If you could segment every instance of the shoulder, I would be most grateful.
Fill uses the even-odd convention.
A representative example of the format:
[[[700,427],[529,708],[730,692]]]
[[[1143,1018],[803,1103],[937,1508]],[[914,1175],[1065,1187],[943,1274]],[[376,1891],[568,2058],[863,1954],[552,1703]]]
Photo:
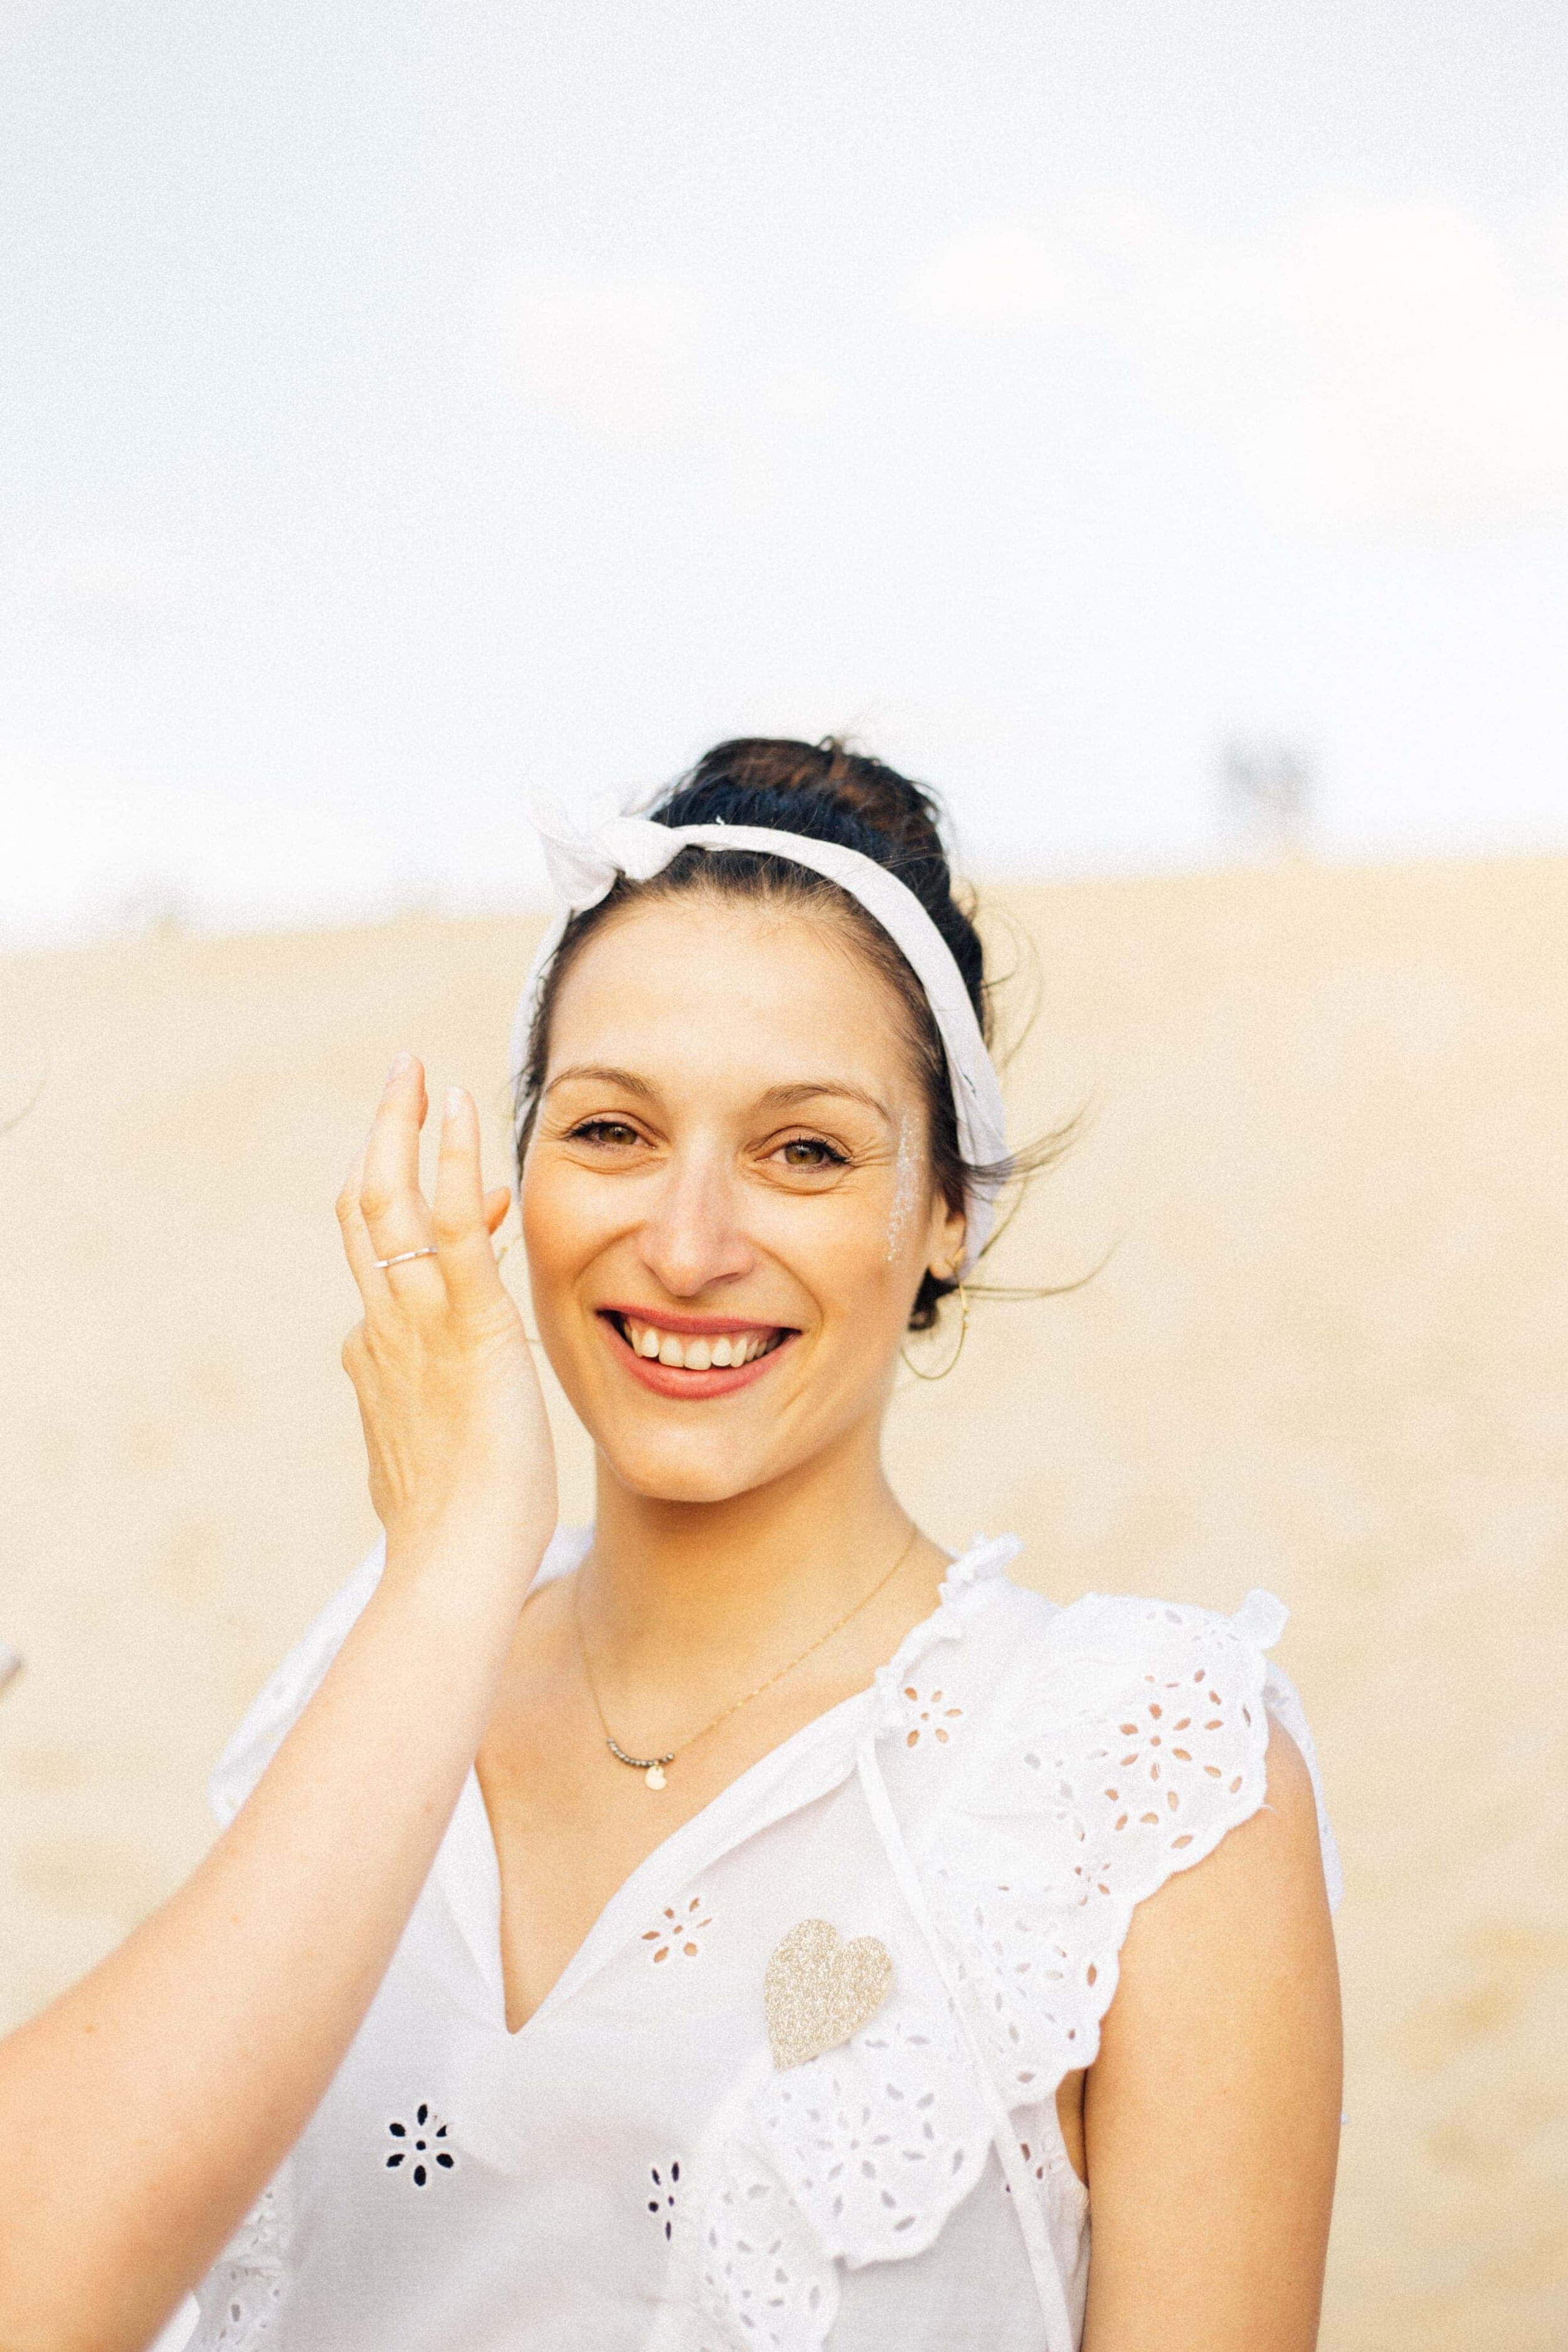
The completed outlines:
[[[1331,1902],[1339,1901],[1340,1873],[1310,1731],[1296,1688],[1268,1656],[1289,1613],[1274,1594],[1254,1588],[1233,1613],[1166,1600],[1092,1593],[1058,1610],[1044,1602],[1016,1616],[1014,1661],[996,1690],[991,1745],[996,1796],[1037,1797],[1043,1775],[1073,1790],[1079,1810],[1101,1819],[1132,1860],[1119,1872],[1134,1900],[1209,1853],[1227,1831],[1273,1799],[1271,1780],[1308,1796]],[[1285,1733],[1269,1761],[1272,1727]]]
[[[1115,1961],[1115,1993],[1103,2012],[1084,2105],[1087,2166],[1094,2189],[1096,2294],[1118,2340],[1142,2342],[1172,2326],[1183,2343],[1255,2344],[1294,2312],[1308,2341],[1316,2310],[1339,2135],[1341,2060],[1338,1976],[1310,1766],[1288,1730],[1270,1719],[1264,1801],[1233,1824],[1195,1869],[1175,1872],[1133,1911]],[[1236,2254],[1216,2281],[1200,2249],[1225,2242]]]
[[[1123,1988],[1137,1975],[1164,1985],[1173,1977],[1200,1975],[1210,1983],[1260,1983],[1274,1964],[1321,1943],[1331,1911],[1314,1779],[1305,1758],[1288,1730],[1270,1719],[1264,1761],[1265,1786],[1261,1801],[1235,1821],[1206,1853],[1202,1869],[1173,1872],[1134,1912],[1119,1966]]]
[[[1195,1694],[1205,1683],[1225,1685],[1206,1708],[1234,1700],[1242,1724],[1268,1678],[1267,1654],[1286,1623],[1288,1612],[1273,1595],[1255,1588],[1232,1614],[1171,1600],[1091,1592],[1058,1610],[1040,1628],[1039,1685],[1068,1714],[1102,1708],[1124,1689],[1145,1685],[1172,1696],[1187,1684]]]
[[[1338,1896],[1338,1868],[1300,1699],[1266,1654],[1287,1614],[1272,1595],[1255,1591],[1231,1614],[1161,1600],[1091,1594],[1061,1609],[1020,1589],[992,1614],[996,1638],[987,1645],[979,1738],[926,1848],[930,1890],[963,1975],[974,1980],[1011,2105],[1033,2098],[1094,2057],[1134,1916],[1167,1884],[1194,1871],[1263,1809],[1280,1803],[1288,1816],[1289,1864],[1321,1895]],[[1205,1889],[1205,1902],[1230,1899],[1215,1880],[1262,1887],[1260,1864],[1238,1843]]]

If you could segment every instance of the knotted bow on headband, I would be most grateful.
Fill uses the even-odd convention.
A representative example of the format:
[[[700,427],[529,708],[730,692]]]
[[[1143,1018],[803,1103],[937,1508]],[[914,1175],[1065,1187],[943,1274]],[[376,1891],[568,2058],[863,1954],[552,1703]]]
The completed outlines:
[[[915,895],[888,869],[852,848],[773,828],[712,824],[669,827],[631,811],[611,815],[584,832],[553,803],[541,798],[531,810],[560,905],[531,964],[513,1021],[510,1063],[515,1088],[523,1069],[541,985],[571,918],[603,900],[622,874],[636,881],[651,880],[684,848],[765,854],[805,866],[845,889],[892,939],[916,975],[927,998],[945,1051],[962,1156],[973,1166],[993,1166],[1006,1156],[1005,1119],[998,1079],[961,974],[948,946]],[[966,1242],[961,1275],[969,1274],[990,1232],[994,1214],[991,1188],[971,1184],[966,1200]],[[531,1104],[520,1095],[516,1110],[519,1133]]]

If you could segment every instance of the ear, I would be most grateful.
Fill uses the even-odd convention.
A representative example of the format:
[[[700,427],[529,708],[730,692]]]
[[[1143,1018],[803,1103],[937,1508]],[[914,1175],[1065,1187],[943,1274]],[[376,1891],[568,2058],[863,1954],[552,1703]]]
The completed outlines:
[[[967,1224],[964,1211],[951,1209],[940,1192],[933,1200],[927,1242],[927,1265],[938,1280],[955,1280],[963,1258]]]

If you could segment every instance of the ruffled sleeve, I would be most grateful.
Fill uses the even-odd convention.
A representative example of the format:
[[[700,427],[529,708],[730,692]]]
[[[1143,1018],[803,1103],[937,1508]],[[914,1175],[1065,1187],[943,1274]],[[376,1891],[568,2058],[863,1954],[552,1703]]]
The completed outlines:
[[[1091,1595],[1058,1613],[998,1708],[988,1762],[948,1816],[925,1865],[929,1895],[995,2081],[1012,2107],[1046,2101],[1067,2074],[1091,2063],[1118,1979],[1120,1953],[1136,1906],[1175,1873],[1199,1862],[1264,1802],[1269,1717],[1276,1717],[1299,1743],[1312,1777],[1330,1903],[1339,1901],[1340,1866],[1324,1810],[1312,1742],[1294,1688],[1265,1658],[1288,1613],[1273,1596],[1255,1590],[1234,1617],[1163,1602]]]

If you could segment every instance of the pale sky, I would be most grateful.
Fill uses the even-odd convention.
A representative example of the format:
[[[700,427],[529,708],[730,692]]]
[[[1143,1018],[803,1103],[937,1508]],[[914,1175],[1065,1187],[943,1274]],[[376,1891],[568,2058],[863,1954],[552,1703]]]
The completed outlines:
[[[172,0],[10,0],[0,37],[0,788],[6,797],[0,942],[82,935],[135,899],[172,899],[205,926],[349,919],[416,902],[459,909],[538,899],[523,795],[541,785],[573,804],[673,773],[724,732],[851,730],[943,791],[976,869],[1045,874],[1201,865],[1233,853],[1215,780],[1226,740],[1284,740],[1313,761],[1321,853],[1356,856],[1568,846],[1568,12],[1560,0],[274,0],[247,10]]]

